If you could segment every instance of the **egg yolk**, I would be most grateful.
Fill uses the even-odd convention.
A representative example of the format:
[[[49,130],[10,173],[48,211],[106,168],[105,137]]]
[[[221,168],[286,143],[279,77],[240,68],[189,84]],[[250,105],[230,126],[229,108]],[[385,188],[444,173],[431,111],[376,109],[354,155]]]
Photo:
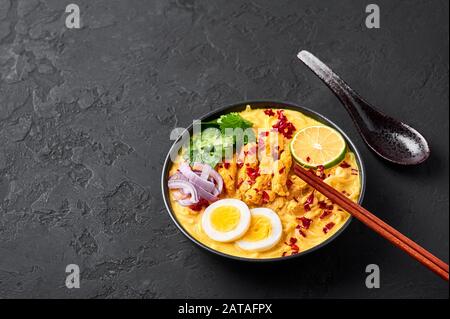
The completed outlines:
[[[211,214],[210,220],[213,227],[218,231],[223,232],[227,232],[232,230],[236,228],[239,223],[240,219],[240,213],[239,209],[233,206],[222,206],[214,209]]]
[[[272,229],[271,223],[269,219],[263,216],[252,216],[251,221],[250,227],[249,229],[243,238],[243,240],[248,241],[259,241],[264,239],[270,237],[270,236]]]

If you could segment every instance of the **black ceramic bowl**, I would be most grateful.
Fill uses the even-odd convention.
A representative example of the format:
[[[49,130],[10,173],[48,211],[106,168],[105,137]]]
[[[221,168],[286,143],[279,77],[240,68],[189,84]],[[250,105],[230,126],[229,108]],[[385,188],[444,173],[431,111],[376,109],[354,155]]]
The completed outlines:
[[[286,102],[262,100],[256,101],[246,101],[220,108],[209,113],[198,119],[202,121],[210,121],[217,118],[221,115],[233,112],[239,112],[244,110],[247,105],[251,105],[252,108],[279,108],[295,110],[300,112],[310,117],[339,131],[345,139],[348,147],[355,155],[360,171],[361,187],[361,191],[358,203],[361,204],[364,196],[366,183],[365,170],[360,154],[354,144],[344,132],[334,123],[322,115],[307,108],[296,105],[292,103]],[[187,232],[177,219],[172,209],[169,198],[169,190],[167,186],[168,174],[172,163],[170,158],[170,154],[180,140],[179,138],[172,146],[165,160],[162,172],[162,177],[161,182],[163,198],[168,212],[170,216],[182,233],[199,246],[217,255],[241,261],[264,262],[269,262],[287,260],[294,258],[298,258],[304,255],[314,251],[326,245],[339,236],[350,223],[352,219],[351,216],[344,225],[332,236],[320,244],[306,251],[293,255],[284,257],[260,259],[240,257],[222,253],[207,246],[197,240]],[[192,124],[187,129],[192,135]]]

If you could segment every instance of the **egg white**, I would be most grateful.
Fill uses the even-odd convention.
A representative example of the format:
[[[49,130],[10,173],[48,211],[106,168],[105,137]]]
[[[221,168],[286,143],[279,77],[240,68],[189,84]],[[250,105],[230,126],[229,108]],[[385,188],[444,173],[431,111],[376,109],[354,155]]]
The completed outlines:
[[[239,200],[235,199],[223,199],[218,201],[217,201],[207,207],[204,212],[202,218],[202,228],[206,235],[212,239],[219,242],[229,242],[234,241],[242,237],[247,231],[250,225],[251,219],[251,214],[249,209],[247,205],[243,202]],[[219,231],[213,227],[211,220],[211,215],[216,208],[221,206],[232,206],[238,209],[240,213],[239,221],[236,227],[232,230],[227,232],[223,232]]]
[[[261,240],[257,241],[247,241],[243,239],[236,241],[236,244],[242,249],[248,251],[253,251],[258,252],[267,250],[273,247],[280,241],[282,234],[282,226],[281,221],[278,215],[272,210],[268,208],[255,208],[251,210],[251,216],[262,216],[266,218],[270,221],[271,225],[271,232],[270,236]]]

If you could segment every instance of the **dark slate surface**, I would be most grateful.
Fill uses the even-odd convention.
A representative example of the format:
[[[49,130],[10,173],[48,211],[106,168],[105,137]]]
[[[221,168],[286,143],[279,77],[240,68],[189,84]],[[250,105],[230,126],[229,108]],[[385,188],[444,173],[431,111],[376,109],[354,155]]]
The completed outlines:
[[[354,140],[361,151],[367,166],[368,178],[365,206],[442,258],[448,261],[449,215],[448,1],[376,1],[381,9],[381,30],[369,30],[364,27],[365,1],[176,1],[0,0],[0,297],[128,298],[203,297],[281,297],[448,298],[447,284],[356,221],[332,244],[308,256],[288,263],[258,265],[232,262],[212,255],[196,247],[177,230],[164,209],[160,191],[160,174],[163,159],[170,146],[169,133],[173,127],[188,125],[193,118],[217,107],[242,100],[267,98],[292,101],[312,108],[335,120]],[[391,115],[400,118],[420,130],[431,141],[432,157],[421,167],[402,168],[382,162],[364,147],[345,111],[326,87],[295,58],[298,49],[307,49],[319,56],[369,100]],[[64,25],[64,8],[70,2],[79,3],[84,27],[79,30],[67,30]],[[365,287],[365,265],[376,262],[381,268],[381,288],[370,290]],[[64,285],[66,264],[77,263],[81,269],[81,288],[69,290]]]

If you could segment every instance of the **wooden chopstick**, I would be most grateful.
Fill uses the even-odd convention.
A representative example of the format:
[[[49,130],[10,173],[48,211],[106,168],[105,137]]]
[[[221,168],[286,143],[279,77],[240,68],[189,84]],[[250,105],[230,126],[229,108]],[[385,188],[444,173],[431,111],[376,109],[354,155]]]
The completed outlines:
[[[326,183],[313,172],[311,172],[296,164],[294,168],[295,173],[307,183],[325,196],[334,203],[338,205],[367,226],[404,251],[447,281],[449,280],[449,266],[444,262],[416,243],[390,226],[358,204],[353,202],[347,197]]]

